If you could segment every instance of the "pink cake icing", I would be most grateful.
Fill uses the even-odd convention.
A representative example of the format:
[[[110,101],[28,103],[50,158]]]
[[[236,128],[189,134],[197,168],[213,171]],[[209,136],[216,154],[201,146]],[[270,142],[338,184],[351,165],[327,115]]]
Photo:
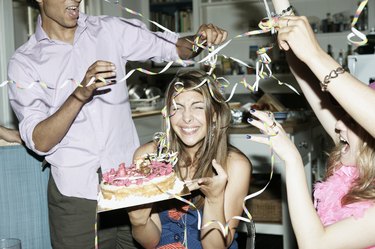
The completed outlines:
[[[102,180],[103,184],[107,184],[115,186],[124,186],[128,187],[132,185],[141,185],[145,183],[149,182],[156,178],[165,176],[170,175],[173,171],[173,167],[169,162],[168,164],[161,162],[155,161],[151,161],[149,165],[145,166],[140,166],[140,167],[135,164],[130,165],[130,167],[125,167],[125,163],[120,164],[118,169],[116,170],[112,168],[109,172],[103,174],[103,178]]]
[[[152,200],[158,200],[168,198],[170,198],[170,193],[179,193],[183,187],[183,183],[179,181],[173,169],[173,165],[168,162],[162,162],[143,158],[128,167],[126,167],[124,163],[120,164],[117,170],[113,169],[104,173],[100,187],[100,197],[99,206],[103,208],[117,208],[136,203],[143,203]]]

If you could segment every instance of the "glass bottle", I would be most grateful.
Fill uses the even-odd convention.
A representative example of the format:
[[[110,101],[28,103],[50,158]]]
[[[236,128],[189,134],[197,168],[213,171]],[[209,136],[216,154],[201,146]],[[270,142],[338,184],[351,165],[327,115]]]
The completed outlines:
[[[348,60],[349,56],[353,54],[352,45],[350,44],[348,44],[347,49],[345,56],[345,60],[344,60],[346,67],[345,69],[348,69]]]
[[[334,25],[333,20],[331,14],[332,13],[326,13],[327,25],[327,32],[333,32],[334,28]]]
[[[344,61],[343,49],[340,49],[337,59],[337,62],[343,67],[345,66]]]
[[[331,56],[333,58],[334,57],[333,54],[332,49],[332,45],[330,44],[328,44],[327,49],[327,54]]]

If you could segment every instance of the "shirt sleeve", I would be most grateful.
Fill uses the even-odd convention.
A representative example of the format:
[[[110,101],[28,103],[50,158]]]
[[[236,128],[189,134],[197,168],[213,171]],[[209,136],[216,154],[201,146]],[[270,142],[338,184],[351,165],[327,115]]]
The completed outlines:
[[[151,32],[144,23],[136,19],[112,18],[113,25],[110,25],[115,38],[119,43],[119,47],[121,47],[123,57],[129,61],[139,61],[152,60],[157,62],[168,61],[175,61],[179,59],[176,47],[176,43],[179,37],[176,33],[170,32]]]
[[[41,152],[36,149],[32,137],[33,131],[38,124],[50,116],[51,101],[53,94],[51,89],[43,88],[37,79],[30,63],[27,63],[27,59],[15,54],[11,59],[8,66],[8,78],[12,83],[8,85],[8,94],[10,103],[13,110],[19,121],[19,129],[22,140],[24,141],[27,147],[36,153],[43,156],[53,153],[58,148],[58,144],[48,152]]]

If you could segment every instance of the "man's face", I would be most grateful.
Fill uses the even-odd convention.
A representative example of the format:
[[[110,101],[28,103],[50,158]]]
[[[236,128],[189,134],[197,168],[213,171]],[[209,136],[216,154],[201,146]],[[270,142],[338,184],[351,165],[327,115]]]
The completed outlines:
[[[69,29],[77,27],[77,23],[79,16],[79,7],[81,0],[37,0],[40,4],[43,24],[43,28],[48,29]]]

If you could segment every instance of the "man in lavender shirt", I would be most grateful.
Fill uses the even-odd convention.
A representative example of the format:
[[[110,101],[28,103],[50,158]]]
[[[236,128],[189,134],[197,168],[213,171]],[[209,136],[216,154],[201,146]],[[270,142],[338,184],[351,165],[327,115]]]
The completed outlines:
[[[105,171],[124,162],[128,165],[132,162],[133,153],[139,145],[138,137],[132,120],[127,87],[124,83],[107,85],[98,79],[119,80],[125,76],[125,66],[127,61],[142,61],[151,59],[155,61],[174,61],[180,58],[187,59],[195,56],[190,41],[170,33],[154,33],[149,31],[143,23],[138,20],[104,16],[99,17],[89,16],[79,12],[80,0],[33,0],[32,3],[39,8],[40,12],[35,34],[15,52],[10,61],[8,75],[9,79],[28,89],[20,90],[13,83],[9,89],[9,96],[12,107],[19,120],[19,127],[21,136],[28,148],[45,157],[50,164],[52,176],[49,181],[48,194],[51,240],[53,248],[94,248],[95,235],[96,201],[98,190],[98,170]],[[116,248],[116,243],[121,241],[121,248],[132,248],[130,231],[126,225],[119,228],[99,229],[99,248]],[[227,38],[227,32],[209,23],[201,26],[198,32],[208,45],[216,45],[221,43]],[[99,226],[109,222],[105,220],[113,218],[109,213],[100,216]],[[32,86],[33,82],[42,82],[48,86],[43,88],[40,83]],[[97,80],[89,84],[93,77]],[[84,87],[76,87],[79,82]],[[190,37],[191,42],[195,37]]]

